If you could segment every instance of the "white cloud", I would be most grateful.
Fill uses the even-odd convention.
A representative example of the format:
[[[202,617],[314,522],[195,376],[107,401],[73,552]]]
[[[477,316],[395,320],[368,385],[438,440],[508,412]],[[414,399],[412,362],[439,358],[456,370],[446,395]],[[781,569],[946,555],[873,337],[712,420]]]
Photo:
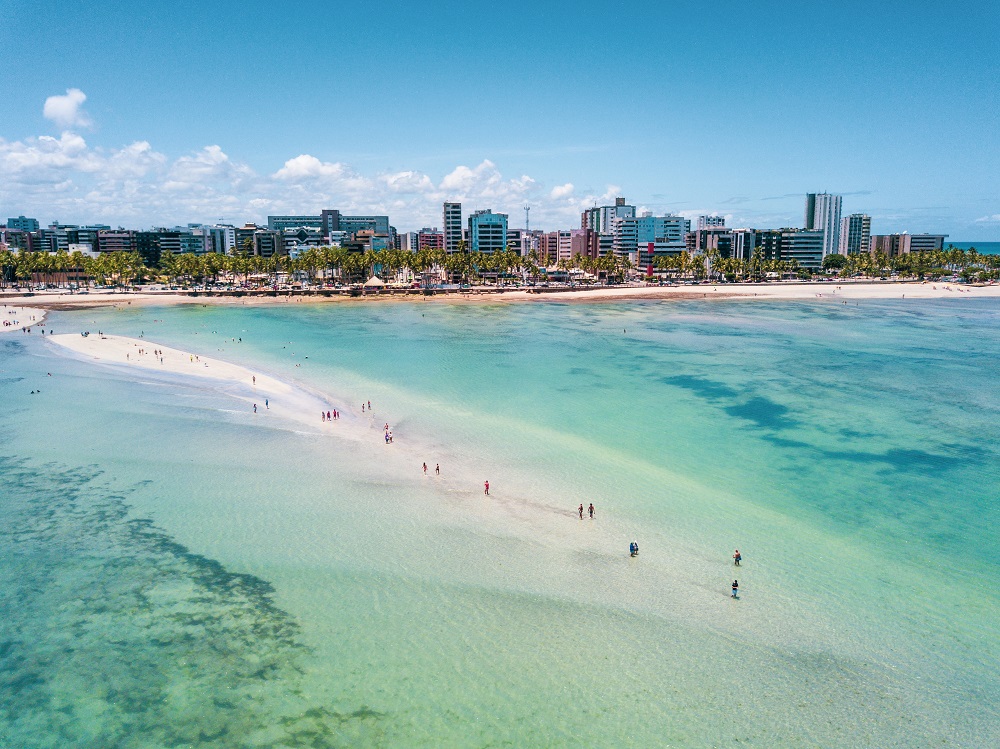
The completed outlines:
[[[1000,223],[1000,213],[997,214],[989,215],[978,218],[975,221],[975,223]]]
[[[550,193],[550,199],[557,200],[570,196],[574,191],[574,185],[571,183],[567,183],[563,185],[554,187]]]
[[[55,218],[75,222],[101,222],[138,228],[226,218],[228,222],[265,221],[268,214],[317,213],[323,208],[338,208],[346,213],[385,213],[401,231],[440,224],[443,200],[461,200],[466,214],[484,207],[509,214],[511,227],[522,226],[524,204],[532,205],[532,225],[553,228],[578,225],[580,208],[602,202],[605,197],[593,194],[577,195],[571,182],[559,182],[555,187],[543,185],[530,176],[505,177],[493,161],[485,160],[474,166],[458,165],[438,178],[413,169],[367,175],[342,162],[329,162],[305,153],[289,159],[275,172],[262,175],[231,157],[217,144],[173,158],[156,151],[148,141],[139,141],[114,149],[94,148],[80,135],[67,131],[59,137],[42,136],[15,141],[0,140],[0,203],[47,221]],[[620,194],[619,188],[609,185],[607,195]]]
[[[436,188],[428,175],[413,170],[381,175],[380,180],[390,191],[398,193],[411,193],[424,194],[433,192]]]
[[[64,95],[56,95],[48,97],[45,102],[43,110],[44,117],[50,120],[60,127],[66,129],[74,127],[88,127],[91,123],[89,117],[82,107],[87,98],[86,94],[77,88],[69,88]]]

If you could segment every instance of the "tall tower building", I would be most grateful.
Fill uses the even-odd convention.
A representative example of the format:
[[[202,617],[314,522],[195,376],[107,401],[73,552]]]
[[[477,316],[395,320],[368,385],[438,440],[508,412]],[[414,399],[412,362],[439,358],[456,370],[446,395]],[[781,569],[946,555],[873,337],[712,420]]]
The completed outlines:
[[[476,253],[485,253],[500,252],[506,250],[508,218],[507,214],[493,213],[491,208],[474,212],[468,219],[468,230],[470,251]]]
[[[459,202],[445,202],[443,205],[443,219],[444,243],[446,252],[450,254],[458,251],[459,245],[463,238],[462,211],[462,204]]]
[[[713,228],[725,228],[725,216],[710,215],[698,216],[697,223],[697,230],[703,230]]]
[[[805,229],[823,231],[823,250],[822,257],[839,252],[842,196],[825,193],[806,194],[805,211]]]
[[[852,255],[870,251],[870,241],[871,217],[865,214],[853,214],[842,218],[839,243],[839,255]]]

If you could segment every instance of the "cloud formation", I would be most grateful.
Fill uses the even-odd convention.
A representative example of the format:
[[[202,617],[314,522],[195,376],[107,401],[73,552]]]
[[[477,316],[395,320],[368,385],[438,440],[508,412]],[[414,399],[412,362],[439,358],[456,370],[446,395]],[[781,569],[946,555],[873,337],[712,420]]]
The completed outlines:
[[[44,103],[43,114],[45,118],[50,120],[61,128],[66,129],[77,127],[88,127],[91,123],[90,118],[81,107],[87,98],[86,94],[78,88],[69,88],[64,95],[56,95],[48,97]]]

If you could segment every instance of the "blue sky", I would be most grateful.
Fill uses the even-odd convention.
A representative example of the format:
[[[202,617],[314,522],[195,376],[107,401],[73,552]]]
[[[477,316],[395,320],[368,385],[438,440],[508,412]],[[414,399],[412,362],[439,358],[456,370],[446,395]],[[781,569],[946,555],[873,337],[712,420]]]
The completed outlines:
[[[576,226],[581,209],[620,194],[655,212],[721,213],[736,227],[800,225],[804,192],[824,190],[844,194],[844,211],[871,213],[874,231],[946,232],[955,240],[1000,240],[999,15],[993,3],[718,2],[714,3],[450,3],[446,4],[301,2],[293,4],[215,1],[159,3],[0,0],[0,82],[6,98],[0,123],[0,213],[77,223],[98,221],[129,226],[170,225],[183,222],[264,220],[269,213],[314,213],[325,207],[361,212],[387,212],[401,231],[441,224],[440,201],[461,198],[467,210],[490,207],[511,213],[511,225],[523,226],[523,204],[532,204],[532,226],[547,229]]]

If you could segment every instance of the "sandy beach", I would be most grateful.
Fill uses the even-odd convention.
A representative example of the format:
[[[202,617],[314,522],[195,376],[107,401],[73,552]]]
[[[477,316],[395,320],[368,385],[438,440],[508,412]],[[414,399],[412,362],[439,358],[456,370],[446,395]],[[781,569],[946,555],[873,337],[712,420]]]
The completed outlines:
[[[492,287],[478,287],[460,291],[440,292],[430,295],[391,291],[369,292],[360,297],[319,292],[248,293],[244,296],[220,296],[204,291],[154,292],[91,292],[87,294],[71,294],[64,292],[43,292],[25,296],[11,296],[2,298],[9,308],[31,308],[36,315],[43,309],[79,309],[97,306],[136,305],[150,306],[183,304],[248,306],[282,304],[363,303],[399,301],[494,304],[539,301],[582,302],[620,301],[634,299],[690,300],[717,299],[806,300],[854,300],[1000,297],[1000,285],[970,285],[945,282],[892,282],[844,281],[840,282],[791,282],[748,284],[708,284],[669,286],[634,286],[575,288],[544,287],[522,288],[500,291]]]
[[[345,424],[339,431],[340,436],[358,437],[355,427],[350,426],[351,418],[328,422],[321,420],[319,412],[342,408],[323,395],[236,364],[169,347],[144,339],[104,334],[93,330],[86,336],[79,333],[48,335],[46,340],[84,359],[104,364],[178,377],[203,379],[212,386],[244,402],[246,410],[256,418],[289,420],[314,428]]]
[[[45,309],[12,304],[4,304],[0,309],[0,333],[22,332],[22,330],[42,323],[45,319],[46,313]]]

